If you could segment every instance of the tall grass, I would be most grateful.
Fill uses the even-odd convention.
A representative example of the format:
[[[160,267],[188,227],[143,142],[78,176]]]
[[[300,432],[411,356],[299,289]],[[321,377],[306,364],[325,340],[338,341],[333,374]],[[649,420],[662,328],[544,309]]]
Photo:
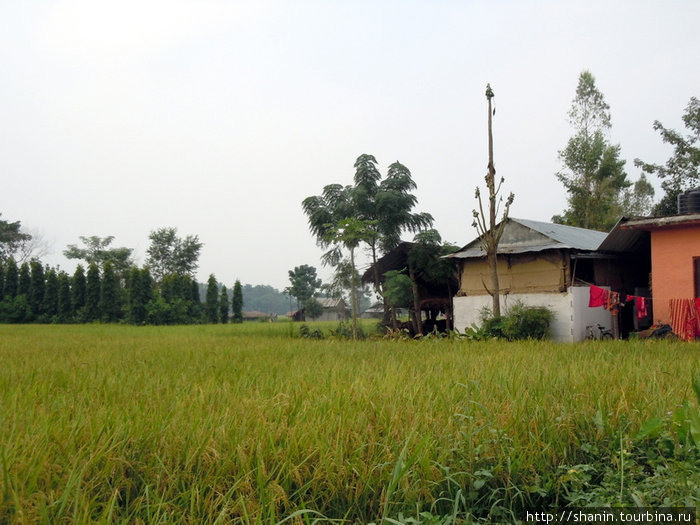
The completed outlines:
[[[289,336],[289,325],[256,323],[242,326],[139,327],[115,326],[0,326],[0,458],[2,462],[0,522],[39,523],[137,522],[148,523],[276,523],[288,517],[301,524],[321,517],[365,523],[403,514],[467,515],[468,509],[519,508],[558,497],[561,467],[585,462],[591,447],[615,449],[623,436],[634,435],[649,418],[668,413],[689,395],[690,375],[700,367],[698,346],[671,342],[562,345],[530,342],[523,343],[367,340],[359,342],[333,340],[313,341]]]

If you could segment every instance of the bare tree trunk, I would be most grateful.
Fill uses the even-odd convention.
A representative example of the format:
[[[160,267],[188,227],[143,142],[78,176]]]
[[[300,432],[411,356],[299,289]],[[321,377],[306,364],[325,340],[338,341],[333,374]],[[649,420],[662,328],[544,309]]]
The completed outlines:
[[[500,289],[497,266],[497,250],[498,240],[495,239],[496,231],[496,200],[495,177],[496,171],[494,166],[493,155],[492,114],[492,102],[493,92],[487,88],[488,112],[488,169],[487,184],[489,192],[489,234],[492,238],[488,248],[487,256],[491,281],[492,308],[494,317],[500,317]]]
[[[357,309],[356,292],[355,271],[354,252],[354,248],[350,248],[351,272],[351,291],[352,313],[352,328],[353,340],[357,340]]]

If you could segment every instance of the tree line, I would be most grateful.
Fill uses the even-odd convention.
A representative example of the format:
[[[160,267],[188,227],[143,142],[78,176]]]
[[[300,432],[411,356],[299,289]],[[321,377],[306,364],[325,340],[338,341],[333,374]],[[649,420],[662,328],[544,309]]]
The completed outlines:
[[[63,252],[67,258],[83,260],[86,266],[79,264],[72,275],[59,269],[44,265],[36,259],[18,264],[12,256],[25,237],[13,237],[11,242],[0,242],[4,250],[0,259],[0,323],[89,323],[94,322],[166,325],[177,324],[242,322],[243,294],[240,281],[236,280],[230,299],[227,287],[217,281],[212,273],[208,279],[205,300],[201,300],[199,286],[194,277],[200,250],[202,245],[196,236],[178,237],[176,228],[163,228],[151,232],[147,263],[140,268],[132,263],[130,248],[111,248],[113,237],[80,237],[84,246],[71,245]],[[0,224],[0,231],[7,224],[12,224],[11,231],[20,232],[18,222]]]

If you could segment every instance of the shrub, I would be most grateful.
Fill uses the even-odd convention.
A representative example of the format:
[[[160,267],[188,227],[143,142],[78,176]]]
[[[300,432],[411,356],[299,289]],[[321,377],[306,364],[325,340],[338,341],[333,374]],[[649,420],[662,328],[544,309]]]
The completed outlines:
[[[501,317],[493,317],[488,309],[482,310],[481,317],[481,326],[478,331],[480,336],[487,338],[504,338],[510,341],[529,339],[544,339],[549,337],[551,323],[554,317],[554,313],[546,307],[530,307],[519,301],[510,307],[505,315]]]

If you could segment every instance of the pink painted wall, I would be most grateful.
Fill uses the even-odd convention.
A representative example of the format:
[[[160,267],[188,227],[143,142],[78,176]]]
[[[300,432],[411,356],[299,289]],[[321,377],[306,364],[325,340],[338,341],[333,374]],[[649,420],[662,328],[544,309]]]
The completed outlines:
[[[651,232],[651,245],[652,287],[654,322],[670,323],[669,306],[669,299],[693,298],[694,294],[694,274],[693,257],[700,257],[700,226],[689,226],[670,229],[655,230]]]

